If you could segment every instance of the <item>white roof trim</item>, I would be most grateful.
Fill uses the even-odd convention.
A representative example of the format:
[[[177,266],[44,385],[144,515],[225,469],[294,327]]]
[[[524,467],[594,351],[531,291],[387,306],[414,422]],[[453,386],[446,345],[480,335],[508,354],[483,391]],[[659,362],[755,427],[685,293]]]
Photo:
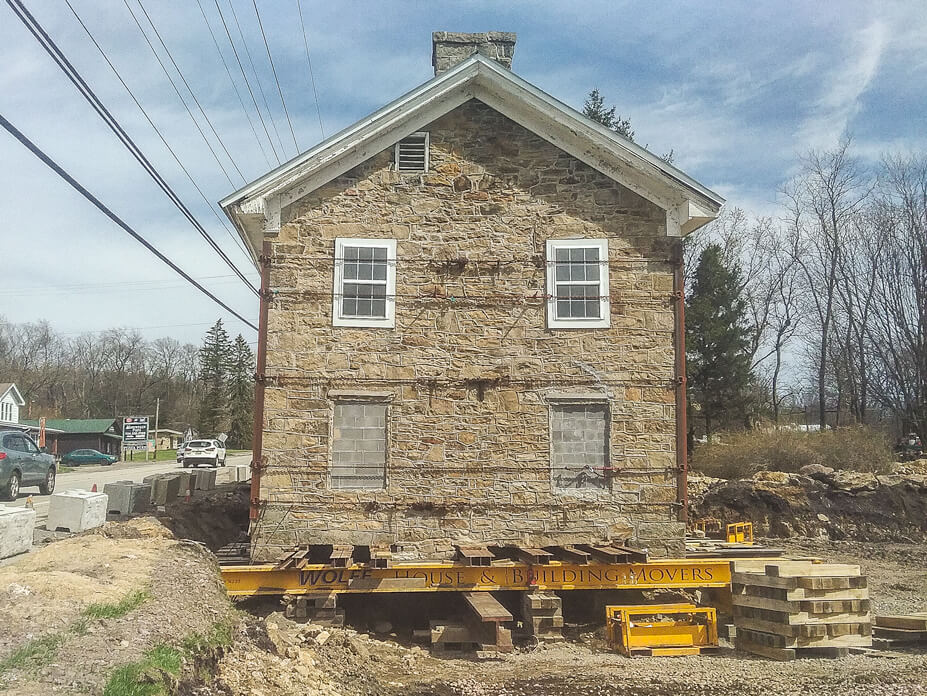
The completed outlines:
[[[427,82],[360,121],[287,162],[219,202],[236,227],[256,260],[260,252],[260,238],[279,232],[281,208],[345,172],[474,97],[558,147],[638,193],[667,211],[667,235],[682,237],[715,217],[725,199],[632,141],[591,120],[478,53],[458,65]]]
[[[16,383],[10,383],[9,387],[0,395],[0,401],[4,398],[11,392],[13,393],[13,397],[15,402],[17,406],[21,407],[25,406],[25,401],[15,384]]]

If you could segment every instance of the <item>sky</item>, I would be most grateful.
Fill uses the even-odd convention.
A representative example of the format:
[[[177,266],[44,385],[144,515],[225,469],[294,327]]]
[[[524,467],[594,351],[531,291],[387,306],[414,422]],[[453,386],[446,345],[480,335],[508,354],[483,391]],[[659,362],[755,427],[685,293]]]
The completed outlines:
[[[277,166],[264,126],[283,162],[347,126],[431,78],[431,31],[513,31],[518,34],[513,70],[533,84],[579,110],[592,87],[632,123],[636,140],[658,154],[674,150],[675,165],[737,206],[757,215],[778,215],[778,191],[794,172],[799,156],[812,148],[828,148],[850,135],[856,155],[874,164],[886,151],[927,151],[927,13],[922,2],[807,2],[623,2],[612,0],[575,2],[379,1],[256,0],[296,141],[291,134],[251,0],[141,0],[212,126],[208,125],[160,45],[137,0],[69,0],[202,191],[200,196],[62,0],[23,1],[105,104],[238,267],[256,284],[259,276],[214,203]],[[13,323],[45,320],[67,336],[114,327],[135,328],[148,338],[170,336],[197,344],[216,318],[254,344],[255,332],[197,292],[83,199],[4,131],[0,130],[0,317]],[[257,300],[145,174],[4,3],[0,5],[0,112],[142,235],[250,321],[257,323]],[[188,114],[135,23],[126,3],[139,19],[194,115]],[[219,3],[264,119],[260,121],[217,11]],[[194,116],[217,154],[214,158],[194,124]],[[242,43],[229,4],[239,20],[248,53]],[[308,40],[315,91],[305,54]],[[302,10],[307,39],[300,28],[298,7]]]

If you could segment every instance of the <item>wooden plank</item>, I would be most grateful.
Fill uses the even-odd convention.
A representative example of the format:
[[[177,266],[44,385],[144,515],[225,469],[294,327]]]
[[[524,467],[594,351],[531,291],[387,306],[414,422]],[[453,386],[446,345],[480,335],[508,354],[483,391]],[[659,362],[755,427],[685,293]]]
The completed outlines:
[[[815,563],[810,561],[796,561],[784,560],[765,565],[765,575],[772,577],[855,577],[860,575],[860,565]]]
[[[927,612],[904,615],[877,615],[874,621],[875,625],[879,627],[920,631],[927,631]]]
[[[488,592],[467,592],[462,594],[468,608],[478,617],[481,622],[505,622],[514,620],[512,614],[502,605]]]
[[[780,661],[790,661],[795,659],[797,652],[793,649],[770,646],[755,642],[739,634],[735,637],[735,646],[738,650]]]
[[[553,554],[559,560],[571,563],[584,565],[589,563],[591,556],[589,552],[579,549],[574,546],[550,546],[543,549]]]
[[[753,607],[759,609],[796,614],[821,615],[849,613],[863,614],[870,611],[870,600],[789,600],[732,592],[732,603],[737,606]]]
[[[867,578],[863,576],[857,576],[855,577],[802,577],[798,578],[798,586],[805,589],[816,590],[857,589],[868,587]]]
[[[807,590],[824,590],[863,589],[867,587],[867,580],[864,576],[854,577],[775,577],[750,573],[734,572],[732,576],[732,583],[748,586],[764,587],[793,590],[799,588]]]
[[[927,642],[927,631],[921,631],[908,629],[894,628],[890,628],[879,626],[873,628],[874,636],[881,639],[889,639],[901,642],[916,643]]]
[[[753,641],[781,648],[820,647],[832,646],[836,647],[871,646],[872,635],[856,633],[842,633],[843,627],[849,630],[865,630],[849,624],[831,626],[799,626],[791,627],[744,617],[734,617],[738,636],[742,635]],[[834,630],[839,635],[833,635]]]
[[[867,612],[820,613],[772,609],[767,606],[756,606],[750,603],[743,603],[739,601],[741,597],[735,597],[733,602],[735,611],[741,615],[767,620],[786,625],[823,624],[871,623],[871,614]]]

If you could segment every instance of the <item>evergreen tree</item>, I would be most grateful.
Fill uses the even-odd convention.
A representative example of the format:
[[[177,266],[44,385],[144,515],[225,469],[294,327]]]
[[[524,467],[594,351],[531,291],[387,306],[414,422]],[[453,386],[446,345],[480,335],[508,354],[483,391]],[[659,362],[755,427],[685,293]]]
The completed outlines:
[[[231,346],[228,335],[220,319],[206,333],[203,344],[199,352],[200,372],[200,380],[202,384],[202,390],[197,423],[198,434],[203,438],[216,437],[227,425],[229,396],[228,389],[228,376]]]
[[[615,106],[605,109],[604,100],[598,89],[592,89],[584,103],[582,114],[633,141],[634,135],[630,120],[617,114]]]
[[[253,425],[254,385],[255,358],[251,349],[240,333],[236,338],[232,347],[229,369],[228,389],[230,418],[228,443],[230,447],[238,449],[248,449],[252,447]]]
[[[740,271],[725,264],[722,249],[717,244],[710,244],[701,253],[686,307],[686,339],[688,390],[690,405],[697,404],[705,423],[706,433],[710,436],[714,428],[734,420],[742,422],[747,416],[751,380],[750,331],[746,316],[746,304],[740,293]]]

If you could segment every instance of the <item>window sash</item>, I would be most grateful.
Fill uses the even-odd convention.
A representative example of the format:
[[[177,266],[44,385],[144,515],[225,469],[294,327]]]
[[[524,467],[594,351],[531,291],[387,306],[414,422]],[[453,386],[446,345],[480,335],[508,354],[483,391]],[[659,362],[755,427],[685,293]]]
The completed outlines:
[[[362,239],[340,238],[335,240],[334,284],[333,297],[333,325],[338,326],[394,326],[396,255],[396,241],[389,239]]]
[[[547,240],[548,328],[585,328],[608,327],[610,323],[608,285],[608,254],[607,239],[572,239],[568,240]]]

